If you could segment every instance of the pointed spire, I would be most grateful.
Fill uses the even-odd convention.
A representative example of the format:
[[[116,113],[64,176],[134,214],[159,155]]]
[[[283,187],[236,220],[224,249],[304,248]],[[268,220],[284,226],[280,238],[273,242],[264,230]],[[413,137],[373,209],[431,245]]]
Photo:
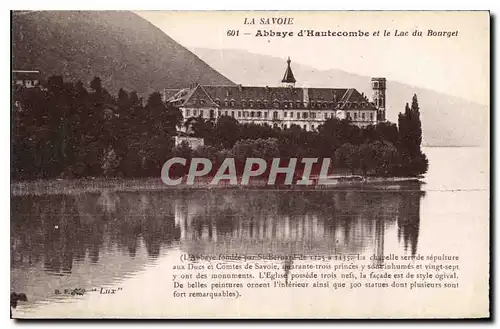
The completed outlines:
[[[293,84],[297,81],[295,79],[290,65],[291,63],[290,57],[288,57],[287,64],[288,64],[283,78],[282,83],[286,83]]]

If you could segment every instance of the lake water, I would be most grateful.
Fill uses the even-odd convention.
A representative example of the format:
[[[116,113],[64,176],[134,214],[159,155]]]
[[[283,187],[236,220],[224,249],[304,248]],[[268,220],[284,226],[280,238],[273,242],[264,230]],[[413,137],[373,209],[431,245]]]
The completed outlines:
[[[477,148],[425,148],[431,166],[421,184],[407,183],[381,188],[347,188],[325,191],[219,190],[110,192],[63,195],[13,196],[11,203],[11,291],[24,292],[30,300],[13,311],[14,317],[138,317],[261,316],[320,316],[347,317],[374,314],[378,316],[430,314],[452,300],[455,304],[447,313],[450,317],[479,312],[488,302],[486,295],[479,299],[475,293],[487,290],[489,207],[489,187],[488,150]],[[461,288],[447,293],[423,292],[416,294],[391,290],[374,292],[336,293],[326,290],[298,294],[288,290],[270,291],[256,289],[245,291],[245,297],[236,301],[224,299],[194,302],[188,299],[172,298],[172,267],[184,253],[203,254],[269,254],[284,256],[300,253],[310,255],[357,254],[382,256],[389,254],[452,254],[461,256]],[[116,294],[104,296],[99,293],[101,288],[118,290]],[[83,296],[66,294],[76,288],[87,289]],[[317,303],[326,297],[329,303]]]

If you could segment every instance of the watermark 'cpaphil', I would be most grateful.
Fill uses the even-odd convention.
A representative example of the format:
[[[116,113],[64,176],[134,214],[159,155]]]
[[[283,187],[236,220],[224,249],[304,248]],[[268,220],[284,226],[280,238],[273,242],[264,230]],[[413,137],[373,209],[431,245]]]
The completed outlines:
[[[193,185],[196,179],[202,177],[211,178],[209,185],[216,185],[223,182],[230,185],[248,185],[251,178],[263,180],[267,180],[267,185],[283,184],[284,185],[327,185],[334,182],[328,178],[328,173],[330,168],[331,158],[325,158],[321,159],[317,158],[303,158],[299,160],[295,158],[282,159],[278,158],[267,160],[260,158],[248,158],[243,162],[233,158],[226,158],[220,163],[218,162],[214,164],[210,159],[204,158],[195,158],[187,159],[179,157],[175,157],[166,161],[162,167],[161,178],[165,185],[174,186],[181,184]],[[278,177],[282,177],[281,181]]]

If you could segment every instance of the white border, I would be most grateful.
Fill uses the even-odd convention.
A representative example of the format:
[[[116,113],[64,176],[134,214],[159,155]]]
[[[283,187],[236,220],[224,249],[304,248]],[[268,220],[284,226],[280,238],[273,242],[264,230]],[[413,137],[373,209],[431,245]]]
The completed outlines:
[[[328,2],[321,0],[290,0],[279,3],[275,1],[259,0],[244,2],[232,0],[179,1],[175,2],[143,0],[142,1],[122,0],[118,1],[86,0],[82,2],[26,0],[11,3],[7,1],[1,3],[0,19],[1,25],[0,32],[1,44],[4,45],[1,58],[3,63],[0,67],[2,101],[3,105],[0,112],[3,127],[0,131],[0,151],[4,160],[0,162],[1,169],[0,184],[1,217],[3,237],[0,241],[4,242],[5,246],[0,249],[4,266],[2,273],[2,281],[4,285],[1,301],[1,316],[2,327],[13,327],[16,323],[7,318],[7,294],[10,290],[10,234],[10,136],[10,10],[35,9],[70,9],[91,10],[103,9],[142,10],[146,9],[179,10],[491,10],[492,15],[500,15],[500,2],[480,0],[468,1],[438,2],[434,0],[423,0],[410,2],[379,0],[356,0]],[[392,325],[412,326],[416,325],[454,327],[457,323],[400,322]],[[351,326],[387,325],[386,322],[338,323],[327,323],[336,327]],[[77,323],[82,326],[91,325],[96,328],[103,328],[117,323],[103,322],[101,323]],[[160,325],[183,328],[194,324],[180,322],[178,323],[156,323]],[[500,93],[498,83],[492,91],[493,98]],[[76,322],[57,323],[62,327],[69,327]],[[278,323],[257,323],[263,327],[271,327]],[[494,45],[498,42],[498,33],[492,35]],[[500,236],[498,232],[500,224],[497,224],[493,236]],[[28,327],[41,323],[29,322],[22,325]],[[492,80],[497,71],[492,62]],[[141,325],[136,322],[128,322],[127,324],[135,327]],[[494,127],[500,127],[498,116],[494,123]],[[40,324],[50,327],[54,324],[45,322]],[[218,326],[223,323],[210,323],[211,326]],[[498,195],[493,202],[500,204]],[[500,151],[498,145],[495,149],[495,155]],[[497,136],[492,129],[492,140]],[[297,325],[308,326],[309,324],[301,322]],[[498,306],[493,312],[498,316]],[[483,323],[467,324],[477,326]],[[9,240],[9,249],[6,248]],[[498,255],[497,249],[494,256]],[[497,110],[492,107],[491,111]],[[232,322],[225,325],[235,324]],[[118,325],[125,323],[121,321]]]

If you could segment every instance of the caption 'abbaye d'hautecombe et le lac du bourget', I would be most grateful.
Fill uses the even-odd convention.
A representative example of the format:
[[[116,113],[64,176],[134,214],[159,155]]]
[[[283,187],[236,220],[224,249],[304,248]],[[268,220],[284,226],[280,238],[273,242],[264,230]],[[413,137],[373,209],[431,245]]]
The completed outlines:
[[[396,37],[415,36],[420,37],[424,36],[433,37],[446,37],[448,38],[458,36],[459,31],[437,31],[430,29],[425,30],[425,32],[415,30],[411,32],[397,29],[393,31],[384,30],[382,34],[380,30],[372,31],[356,30],[358,31],[334,30],[324,30],[302,29],[297,31],[258,30],[254,33],[256,37],[274,37],[283,38],[296,36],[299,37],[358,37],[381,36],[388,37],[392,36]],[[294,17],[262,17],[258,18],[246,17],[244,20],[244,25],[268,25],[289,26],[294,24]]]

